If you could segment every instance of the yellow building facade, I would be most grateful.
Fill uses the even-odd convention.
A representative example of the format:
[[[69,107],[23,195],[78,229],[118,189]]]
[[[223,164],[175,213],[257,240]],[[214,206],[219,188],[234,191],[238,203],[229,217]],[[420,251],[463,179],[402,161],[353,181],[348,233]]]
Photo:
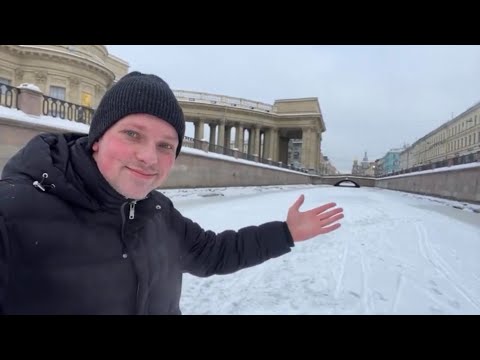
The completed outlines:
[[[23,83],[30,83],[36,85],[45,95],[69,102],[92,108],[96,107],[108,88],[117,80],[127,74],[129,67],[128,63],[108,53],[107,47],[103,45],[0,45],[0,85],[5,84],[13,86],[18,86]]]

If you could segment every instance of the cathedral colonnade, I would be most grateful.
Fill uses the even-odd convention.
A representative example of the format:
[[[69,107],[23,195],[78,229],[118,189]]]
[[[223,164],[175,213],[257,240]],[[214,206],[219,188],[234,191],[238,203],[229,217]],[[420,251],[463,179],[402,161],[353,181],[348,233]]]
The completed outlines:
[[[187,121],[194,125],[194,141],[204,141],[209,143],[210,149],[229,154],[233,150],[246,154],[248,159],[259,161],[265,160],[288,165],[288,144],[291,139],[302,139],[302,147],[300,159],[303,168],[312,172],[318,172],[321,161],[321,145],[322,133],[326,130],[317,98],[308,98],[277,100],[271,105],[244,99],[198,92],[175,90],[174,92],[182,107]],[[207,128],[209,134],[207,139],[206,134]]]

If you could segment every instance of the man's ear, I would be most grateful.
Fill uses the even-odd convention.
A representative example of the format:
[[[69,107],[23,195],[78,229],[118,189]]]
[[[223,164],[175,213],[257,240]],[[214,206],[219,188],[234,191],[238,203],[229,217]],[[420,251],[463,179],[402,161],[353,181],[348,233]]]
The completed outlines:
[[[97,141],[95,141],[92,146],[92,150],[93,152],[97,152],[99,148],[99,142]]]

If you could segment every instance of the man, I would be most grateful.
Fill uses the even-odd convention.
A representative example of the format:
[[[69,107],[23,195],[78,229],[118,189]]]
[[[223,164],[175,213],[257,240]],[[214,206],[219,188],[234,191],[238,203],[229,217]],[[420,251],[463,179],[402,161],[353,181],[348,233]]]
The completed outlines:
[[[287,219],[244,228],[237,231],[228,230],[218,234],[205,230],[179,213],[168,198],[156,190],[168,176],[180,151],[185,129],[183,113],[170,87],[157,76],[134,72],[125,76],[106,93],[94,114],[88,136],[73,134],[43,134],[34,138],[6,163],[0,183],[0,312],[6,314],[181,314],[179,303],[184,272],[203,277],[215,274],[228,274],[289,252],[294,243],[337,229],[344,213],[333,202],[305,212],[299,212],[303,195],[289,208]]]

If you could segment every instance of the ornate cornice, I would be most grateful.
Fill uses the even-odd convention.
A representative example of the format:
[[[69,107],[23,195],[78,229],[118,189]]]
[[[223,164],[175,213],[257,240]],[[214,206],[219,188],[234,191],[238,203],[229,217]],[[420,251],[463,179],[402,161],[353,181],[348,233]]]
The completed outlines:
[[[0,45],[0,49],[6,50],[14,56],[23,57],[29,57],[46,58],[50,60],[54,60],[56,62],[70,65],[74,64],[83,68],[100,74],[109,79],[115,79],[115,74],[103,65],[85,57],[84,57],[66,52],[58,51],[46,48],[14,45]]]

